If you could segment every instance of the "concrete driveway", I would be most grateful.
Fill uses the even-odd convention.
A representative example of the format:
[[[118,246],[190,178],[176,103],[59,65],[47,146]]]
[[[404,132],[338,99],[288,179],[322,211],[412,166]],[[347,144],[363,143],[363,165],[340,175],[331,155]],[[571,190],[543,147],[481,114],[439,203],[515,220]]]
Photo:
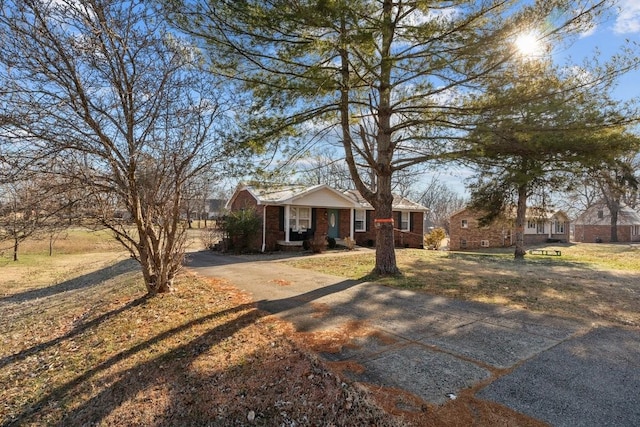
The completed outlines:
[[[361,339],[336,354],[322,353],[327,360],[353,360],[365,368],[361,374],[350,373],[352,380],[404,389],[433,404],[442,404],[464,389],[484,384],[476,393],[476,397],[496,402],[555,426],[640,426],[640,330],[590,325],[574,320],[548,316],[498,306],[456,300],[362,282],[290,267],[278,258],[222,255],[211,252],[196,252],[189,255],[188,268],[203,276],[223,278],[251,294],[260,308],[293,323],[299,331],[315,331],[339,328],[350,321],[362,322],[377,333]]]

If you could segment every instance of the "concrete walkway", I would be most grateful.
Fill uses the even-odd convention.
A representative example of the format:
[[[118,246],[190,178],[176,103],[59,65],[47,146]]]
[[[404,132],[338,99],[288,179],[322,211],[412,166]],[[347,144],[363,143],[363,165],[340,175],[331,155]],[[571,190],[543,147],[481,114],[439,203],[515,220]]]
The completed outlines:
[[[328,360],[353,360],[365,368],[362,374],[352,374],[352,380],[404,389],[433,404],[442,404],[465,388],[486,384],[476,393],[477,397],[496,402],[555,426],[640,426],[640,330],[593,326],[575,321],[491,305],[456,300],[350,280],[287,266],[280,260],[267,257],[235,257],[206,252],[196,252],[189,255],[189,269],[203,276],[224,278],[239,288],[251,293],[260,308],[293,323],[299,331],[314,331],[338,328],[353,320],[361,322],[377,333],[360,339],[337,354],[321,354]]]

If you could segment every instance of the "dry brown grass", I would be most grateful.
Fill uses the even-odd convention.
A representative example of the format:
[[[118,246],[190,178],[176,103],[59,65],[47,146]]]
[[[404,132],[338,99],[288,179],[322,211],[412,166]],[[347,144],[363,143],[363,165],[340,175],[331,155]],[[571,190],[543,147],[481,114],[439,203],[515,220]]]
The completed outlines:
[[[422,250],[397,250],[397,260],[403,276],[390,278],[376,278],[368,275],[374,265],[374,255],[370,253],[318,258],[310,257],[293,261],[293,265],[355,279],[372,280],[382,284],[465,300],[471,300],[598,322],[602,321],[631,326],[640,326],[640,249],[628,244],[578,244],[574,245],[550,246],[546,248],[562,250],[562,257],[533,256],[529,255],[524,262],[515,262],[508,251],[499,251],[474,253],[426,251]]]
[[[0,425],[199,425],[399,425],[398,419],[385,413],[370,400],[366,392],[345,383],[314,356],[295,335],[290,326],[257,310],[247,297],[220,280],[206,281],[185,275],[179,279],[176,292],[147,300],[136,265],[122,253],[106,252],[80,255],[32,258],[30,262],[0,264],[1,349],[0,354]]]
[[[514,426],[537,427],[542,424],[497,404],[475,398],[476,387],[464,391],[457,399],[436,407],[404,391],[343,382],[343,372],[360,372],[364,368],[353,361],[323,363],[311,352],[334,352],[374,333],[364,322],[351,322],[334,331],[296,333],[290,325],[257,310],[246,296],[224,282],[182,275],[174,293],[149,299],[143,297],[144,288],[135,264],[112,244],[87,241],[67,241],[65,251],[73,255],[42,256],[40,241],[28,244],[19,264],[0,259],[0,329],[0,425],[292,425],[379,426],[404,424],[415,426]],[[406,275],[390,284],[453,297],[521,307],[531,310],[639,325],[640,302],[637,278],[638,253],[617,247],[607,256],[581,247],[581,252],[565,252],[560,259],[538,258],[516,265],[502,254],[450,254],[428,251],[398,251],[398,260]],[[371,256],[351,255],[333,258],[313,258],[304,262],[319,263],[335,270],[371,271]],[[329,307],[319,304],[314,306],[318,318],[328,315]]]

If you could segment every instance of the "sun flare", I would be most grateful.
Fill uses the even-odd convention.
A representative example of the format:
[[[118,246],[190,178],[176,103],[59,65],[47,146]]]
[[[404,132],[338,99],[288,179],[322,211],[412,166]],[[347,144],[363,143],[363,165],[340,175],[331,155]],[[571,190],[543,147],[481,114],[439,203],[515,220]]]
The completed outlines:
[[[529,32],[527,33],[523,33],[517,36],[515,40],[515,46],[520,56],[527,58],[532,58],[541,56],[544,52],[544,46],[540,39],[539,35],[533,32]]]

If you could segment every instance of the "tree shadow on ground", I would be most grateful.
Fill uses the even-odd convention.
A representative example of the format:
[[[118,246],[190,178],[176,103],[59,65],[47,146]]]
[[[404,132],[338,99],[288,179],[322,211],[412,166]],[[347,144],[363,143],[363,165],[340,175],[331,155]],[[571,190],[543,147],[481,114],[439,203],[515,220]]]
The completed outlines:
[[[117,276],[123,274],[135,271],[139,268],[139,264],[135,261],[131,259],[123,260],[104,268],[48,287],[35,289],[15,294],[0,298],[0,306],[3,304],[20,303],[42,298],[53,296],[67,291],[78,290],[100,285],[106,280]]]
[[[243,304],[198,318],[159,334],[145,341],[123,350],[89,370],[53,389],[36,401],[23,407],[12,419],[2,426],[17,425],[41,422],[43,414],[59,405],[73,395],[88,394],[87,390],[93,382],[109,383],[100,376],[108,375],[117,379],[64,415],[61,425],[90,425],[98,423],[126,402],[134,400],[150,389],[166,387],[180,396],[169,399],[170,405],[163,409],[164,414],[157,414],[157,425],[172,425],[161,420],[189,418],[189,414],[179,415],[179,408],[188,398],[184,394],[198,395],[198,390],[178,390],[189,383],[185,378],[188,368],[197,358],[239,331],[255,323],[264,316],[283,311],[295,306],[344,290],[359,283],[355,281],[346,281],[282,300],[271,301],[272,305],[263,302]],[[162,351],[155,357],[115,375],[109,374],[109,369],[143,351],[160,346],[169,339],[220,318],[234,314],[238,315],[229,321],[219,324],[190,340],[168,351]],[[98,325],[106,319],[123,313],[128,309],[142,303],[146,298],[139,298],[119,309],[109,312],[77,328],[63,336],[3,359],[2,366],[26,358]],[[269,312],[257,309],[258,305],[268,308]],[[206,425],[208,420],[195,420]],[[160,366],[172,366],[164,370]],[[205,381],[201,378],[195,381]]]
[[[132,368],[119,375],[121,379],[106,387],[93,397],[85,401],[74,410],[66,414],[60,425],[91,425],[96,424],[124,402],[132,398],[151,384],[158,381],[158,367],[163,360],[169,362],[177,360],[185,366],[209,348],[235,333],[235,332],[252,323],[259,317],[256,310],[251,310],[229,323],[225,323],[190,341],[166,353],[162,353],[155,358]],[[177,334],[216,318],[253,308],[255,304],[245,304],[201,317],[157,335],[152,338],[120,352],[71,380],[53,389],[37,401],[27,406],[16,417],[2,425],[4,426],[28,424],[35,421],[32,417],[48,407],[55,406],[69,394],[80,393],[90,380],[122,361]]]
[[[629,325],[639,325],[640,299],[635,297],[640,288],[636,273],[629,271],[606,270],[586,263],[545,256],[537,257],[531,256],[520,262],[491,254],[464,253],[456,252],[448,255],[449,262],[434,266],[418,260],[409,264],[413,275],[406,283],[400,282],[395,286],[447,297],[515,307],[544,313],[598,321],[603,320]]]
[[[61,343],[62,342],[73,338],[93,328],[97,327],[108,320],[133,308],[142,304],[149,298],[146,294],[145,296],[138,298],[119,308],[105,313],[87,322],[77,324],[70,331],[63,335],[23,350],[17,353],[4,357],[0,359],[0,369],[8,365],[25,359],[29,357]]]

